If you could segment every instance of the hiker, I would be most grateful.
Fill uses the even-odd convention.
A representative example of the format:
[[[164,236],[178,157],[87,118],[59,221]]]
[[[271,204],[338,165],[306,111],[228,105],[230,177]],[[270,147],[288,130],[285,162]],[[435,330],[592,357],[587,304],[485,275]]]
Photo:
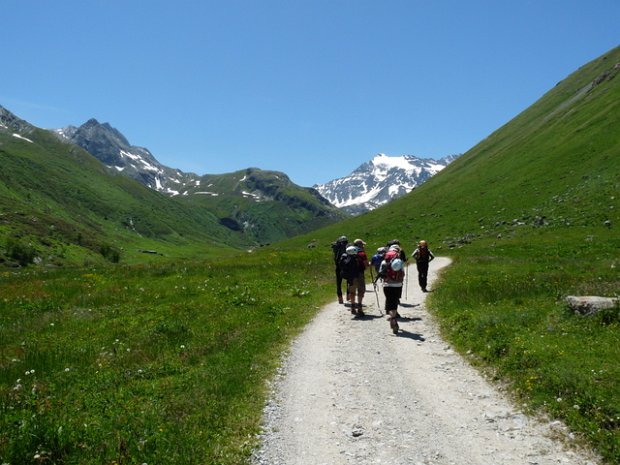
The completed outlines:
[[[416,260],[416,264],[418,272],[418,279],[419,285],[423,292],[428,292],[427,287],[427,277],[428,273],[429,263],[435,258],[433,254],[428,248],[428,244],[426,240],[421,240],[418,244],[418,248],[413,252],[412,257]]]
[[[356,239],[353,243],[358,249],[357,255],[358,259],[359,271],[356,283],[357,287],[357,309],[359,315],[363,315],[362,305],[362,301],[365,294],[366,287],[365,276],[365,270],[370,266],[367,255],[364,248],[366,244],[362,239]],[[356,291],[354,289],[350,291],[352,294]]]
[[[362,303],[365,292],[364,270],[367,265],[367,260],[365,252],[354,245],[351,245],[346,248],[346,252],[341,256],[340,263],[341,276],[347,280],[347,300],[351,302],[351,314],[356,315],[363,316],[364,314],[362,307]]]
[[[404,253],[399,244],[398,240],[394,240],[389,242],[393,244],[388,248],[384,256],[384,259],[387,259],[388,263],[395,258],[401,259],[403,271],[405,267],[405,260],[403,258]],[[402,284],[397,290],[398,298],[397,305],[400,305],[400,301],[402,297],[403,288]],[[396,310],[396,317],[401,319],[401,315]]]
[[[398,334],[399,327],[397,319],[398,315],[398,307],[405,274],[403,263],[394,247],[391,254],[389,250],[385,255],[384,259],[381,263],[377,279],[381,278],[383,281],[383,289],[385,297],[385,312],[389,315],[388,319],[393,333]]]
[[[334,257],[335,266],[336,284],[336,288],[338,300],[340,304],[344,303],[343,299],[342,286],[343,277],[342,276],[340,266],[340,262],[342,255],[346,253],[346,249],[348,244],[348,238],[343,235],[338,238],[331,246],[333,251]]]

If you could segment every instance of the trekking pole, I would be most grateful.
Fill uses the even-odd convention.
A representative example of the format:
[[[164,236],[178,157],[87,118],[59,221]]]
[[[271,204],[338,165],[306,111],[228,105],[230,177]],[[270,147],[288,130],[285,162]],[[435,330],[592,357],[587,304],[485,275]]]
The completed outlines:
[[[405,298],[407,301],[408,297],[408,274],[409,276],[408,270],[408,266],[406,267],[405,278]]]
[[[383,312],[382,312],[379,300],[377,289],[376,282],[373,275],[372,268],[370,268],[371,280],[372,278],[373,283],[373,287],[377,302],[377,306],[381,316],[383,316]]]

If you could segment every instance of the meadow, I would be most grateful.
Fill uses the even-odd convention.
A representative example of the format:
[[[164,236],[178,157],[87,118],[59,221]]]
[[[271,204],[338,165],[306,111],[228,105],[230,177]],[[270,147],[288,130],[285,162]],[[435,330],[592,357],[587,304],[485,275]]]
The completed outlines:
[[[60,463],[67,464],[175,464],[241,464],[255,443],[266,392],[266,384],[290,338],[304,326],[331,292],[332,267],[324,267],[324,255],[315,250],[290,253],[266,252],[203,262],[190,262],[59,270],[26,269],[0,272],[0,462],[10,464]]]

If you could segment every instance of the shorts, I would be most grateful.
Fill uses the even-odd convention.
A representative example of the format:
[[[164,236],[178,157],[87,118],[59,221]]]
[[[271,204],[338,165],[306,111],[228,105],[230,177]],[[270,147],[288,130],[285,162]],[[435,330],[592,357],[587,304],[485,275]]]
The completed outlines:
[[[392,287],[384,286],[383,289],[386,300],[385,301],[385,311],[387,312],[397,310],[402,291],[402,287]]]

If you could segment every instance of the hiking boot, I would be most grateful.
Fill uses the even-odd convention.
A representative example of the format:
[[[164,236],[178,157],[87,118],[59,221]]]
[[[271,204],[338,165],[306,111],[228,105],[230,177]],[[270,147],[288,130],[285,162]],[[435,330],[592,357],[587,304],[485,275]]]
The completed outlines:
[[[338,302],[339,304],[343,304],[344,303],[342,295],[338,295]]]
[[[393,319],[390,319],[390,326],[392,330],[393,334],[397,334],[399,329],[399,326],[395,318],[391,318]]]

